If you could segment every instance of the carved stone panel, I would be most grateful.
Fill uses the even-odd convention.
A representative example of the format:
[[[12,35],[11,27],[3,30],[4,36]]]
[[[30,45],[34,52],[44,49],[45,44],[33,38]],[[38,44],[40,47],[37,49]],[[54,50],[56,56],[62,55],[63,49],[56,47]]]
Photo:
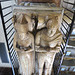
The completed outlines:
[[[34,14],[18,13],[16,13],[13,18],[14,26],[14,27],[16,31],[15,35],[14,36],[14,42],[13,44],[14,48],[17,52],[19,59],[19,73],[23,75],[34,75],[36,73],[38,75],[51,75],[52,69],[53,64],[56,53],[58,53],[60,51],[60,47],[62,40],[62,34],[60,30],[60,28],[62,20],[62,14],[58,13],[42,14],[39,13],[38,15],[36,14],[32,15]]]

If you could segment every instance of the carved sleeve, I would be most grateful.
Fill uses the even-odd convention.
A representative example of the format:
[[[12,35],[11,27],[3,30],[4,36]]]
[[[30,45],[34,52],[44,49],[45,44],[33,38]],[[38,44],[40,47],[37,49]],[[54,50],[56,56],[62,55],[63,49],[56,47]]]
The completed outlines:
[[[55,34],[58,28],[56,27],[51,30],[51,34],[50,37],[53,37]]]
[[[36,45],[40,45],[40,40],[41,36],[39,31],[36,35],[35,42]]]

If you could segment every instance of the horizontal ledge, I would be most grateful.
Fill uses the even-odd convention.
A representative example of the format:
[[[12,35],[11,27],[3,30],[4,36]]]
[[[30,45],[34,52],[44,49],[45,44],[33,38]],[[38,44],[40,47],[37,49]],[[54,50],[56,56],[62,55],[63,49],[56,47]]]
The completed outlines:
[[[61,11],[63,10],[63,8],[57,7],[44,7],[44,8],[39,6],[37,7],[32,7],[34,6],[29,7],[19,6],[13,6],[13,9],[16,10],[50,10],[48,11],[52,10],[56,11],[54,10]]]

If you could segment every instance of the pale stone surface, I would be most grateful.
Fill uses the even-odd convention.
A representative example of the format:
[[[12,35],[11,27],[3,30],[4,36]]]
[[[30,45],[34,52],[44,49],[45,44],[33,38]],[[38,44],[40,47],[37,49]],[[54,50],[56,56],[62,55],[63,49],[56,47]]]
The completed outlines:
[[[42,29],[40,28],[46,27],[47,20],[51,19],[53,16],[58,16],[58,25],[60,29],[61,25],[62,19],[62,14],[60,13],[55,13],[57,12],[53,13],[43,13],[45,14],[41,13],[35,15],[38,15],[38,24],[37,29]],[[57,22],[52,23],[55,24]],[[55,26],[57,26],[56,24]]]
[[[18,51],[17,53],[19,57],[19,67],[20,65],[19,69],[19,73],[23,75],[32,75],[34,73],[34,69],[35,65],[34,62],[35,64],[34,57],[34,51],[30,52],[22,52]]]
[[[47,47],[55,48],[56,46],[60,46],[60,45],[62,41],[62,35],[60,31],[60,25],[59,20],[61,22],[59,18],[59,16],[61,17],[60,13],[59,15],[56,16],[57,15],[52,16],[54,15],[50,16],[49,14],[48,19],[46,19],[46,23],[47,21],[46,25],[47,29],[44,29],[40,31],[36,34],[36,40],[35,41],[37,46],[41,46],[45,47],[49,46]],[[47,17],[47,16],[46,15],[46,17]]]
[[[37,75],[42,75],[44,70],[44,75],[51,75],[52,69],[53,64],[56,52],[37,52],[37,56],[38,64],[38,68],[39,74]],[[45,64],[45,69],[43,69],[44,67]]]
[[[36,49],[35,48],[37,55],[37,60],[38,64],[37,62],[38,68],[38,74],[41,75],[43,74],[43,70],[44,71],[44,75],[51,75],[53,63],[54,62],[55,54],[60,51],[60,47],[62,40],[62,35],[60,31],[60,25],[59,20],[61,22],[59,18],[61,17],[61,14],[56,15],[52,14],[50,15],[46,15],[45,19],[43,20],[47,23],[46,24],[47,29],[44,29],[38,32],[36,35],[35,45]],[[45,64],[45,68],[44,66]],[[52,52],[53,51],[55,52]]]
[[[15,25],[14,25],[16,32],[14,38],[14,45],[13,43],[14,48],[17,52],[19,59],[19,70],[20,74],[25,75],[32,75],[30,74],[34,73],[34,39],[33,35],[29,32],[27,31],[32,31],[32,29],[30,29],[31,27],[30,28],[28,27],[32,25],[30,25],[31,20],[30,17],[24,14],[20,14],[16,15],[17,20],[16,18],[15,22]]]
[[[46,29],[44,29],[38,32],[36,35],[35,39],[34,40],[34,35],[33,35],[28,31],[31,31],[32,32],[34,28],[35,21],[29,17],[31,16],[29,15],[21,13],[23,14],[21,14],[17,13],[16,19],[13,19],[13,21],[15,20],[14,26],[16,30],[16,32],[14,38],[14,47],[17,52],[19,58],[19,62],[20,66],[19,70],[22,75],[32,75],[30,74],[34,73],[35,65],[37,65],[38,75],[42,75],[43,70],[45,75],[46,75],[50,74],[48,75],[51,75],[52,68],[54,60],[56,53],[60,51],[60,45],[62,41],[62,35],[60,31],[61,21],[62,15],[60,13],[46,14],[43,15],[41,14],[38,15],[38,26],[37,29],[43,28],[42,24],[43,26],[43,23],[45,28],[46,26]],[[37,57],[37,61],[35,60],[35,56]],[[20,47],[20,48],[17,47],[17,43]],[[43,69],[43,68],[45,64],[45,68]],[[36,15],[37,17],[37,14],[35,14]],[[36,52],[36,56],[35,54]],[[30,46],[32,47],[29,47]]]

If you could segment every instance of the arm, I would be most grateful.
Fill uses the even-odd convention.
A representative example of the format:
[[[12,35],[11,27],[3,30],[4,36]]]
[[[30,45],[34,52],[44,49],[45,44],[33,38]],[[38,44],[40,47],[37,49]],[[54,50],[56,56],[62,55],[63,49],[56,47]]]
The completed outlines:
[[[58,47],[60,47],[62,40],[62,35],[61,34],[58,36],[53,40],[49,42],[49,46],[52,48],[60,46]]]
[[[40,44],[40,40],[41,36],[39,31],[36,35],[35,42],[35,43],[38,47]]]

